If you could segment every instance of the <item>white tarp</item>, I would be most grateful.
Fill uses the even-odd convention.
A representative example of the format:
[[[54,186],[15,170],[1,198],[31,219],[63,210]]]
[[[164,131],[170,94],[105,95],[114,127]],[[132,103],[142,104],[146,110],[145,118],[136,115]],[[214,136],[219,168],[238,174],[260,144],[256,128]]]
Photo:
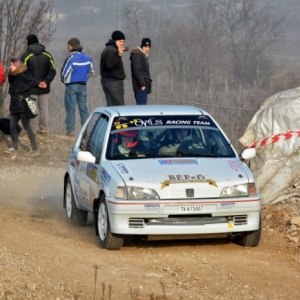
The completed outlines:
[[[270,204],[286,200],[294,196],[300,196],[300,87],[281,92],[268,98],[256,113],[246,129],[244,134],[239,140],[244,147],[252,145],[257,151],[256,157],[250,160],[250,167],[254,174],[259,191],[262,197],[262,203],[266,204]],[[260,143],[253,144],[258,141]]]

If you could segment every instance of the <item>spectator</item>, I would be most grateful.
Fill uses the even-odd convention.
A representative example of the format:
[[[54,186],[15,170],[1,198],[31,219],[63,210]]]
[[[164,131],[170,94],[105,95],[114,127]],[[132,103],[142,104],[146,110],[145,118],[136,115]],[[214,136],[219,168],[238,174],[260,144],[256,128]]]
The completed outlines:
[[[125,73],[122,58],[123,52],[127,50],[124,46],[125,36],[121,31],[113,31],[111,38],[106,44],[101,56],[100,66],[101,84],[106,98],[107,106],[111,106],[124,105],[124,80],[126,76]]]
[[[1,59],[0,62],[0,84],[3,84],[5,81],[5,71],[2,64]]]
[[[67,46],[68,50],[70,54],[66,59],[63,65],[61,73],[61,79],[65,86],[65,101],[66,117],[65,121],[66,127],[66,136],[74,136],[75,134],[76,121],[75,117],[76,107],[76,102],[78,106],[81,121],[81,125],[83,125],[89,116],[87,105],[87,94],[86,85],[89,77],[94,76],[94,70],[92,58],[88,55],[82,51],[83,49],[78,38],[73,37],[68,41]]]
[[[132,50],[130,58],[131,62],[131,69],[132,81],[133,89],[137,105],[147,105],[147,100],[148,94],[151,93],[151,83],[152,81],[150,77],[150,73],[148,61],[148,55],[151,49],[151,40],[148,38],[143,38],[141,42],[141,47],[137,47]]]
[[[22,99],[22,97],[30,96],[30,92],[33,87],[37,87],[39,83],[37,79],[31,76],[26,67],[20,59],[12,59],[10,65],[10,70],[8,75],[10,100],[10,104],[9,108],[10,112],[10,135],[11,133],[13,147],[6,150],[5,152],[11,154],[18,154],[18,124],[19,120],[21,120],[23,127],[27,133],[30,141],[31,146],[31,150],[26,154],[29,156],[34,156],[39,155],[39,152],[35,138],[34,132],[32,131],[29,120],[25,114],[25,108]]]
[[[49,126],[49,112],[50,90],[50,84],[53,80],[56,74],[56,69],[53,58],[51,54],[45,50],[45,46],[39,43],[38,37],[33,34],[27,36],[27,41],[28,47],[25,53],[21,57],[21,59],[27,67],[30,74],[34,77],[40,82],[41,82],[39,86],[34,86],[30,91],[31,96],[37,99],[37,104],[39,111],[39,116],[36,118],[30,120],[31,125],[33,130],[39,133],[44,134],[48,134]]]

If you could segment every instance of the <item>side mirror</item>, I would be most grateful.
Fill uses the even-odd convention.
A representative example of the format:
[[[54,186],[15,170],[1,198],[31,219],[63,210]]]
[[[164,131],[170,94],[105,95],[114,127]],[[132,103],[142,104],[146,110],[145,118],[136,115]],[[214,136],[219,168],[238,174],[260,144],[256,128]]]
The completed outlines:
[[[256,149],[254,148],[247,148],[243,150],[240,155],[241,160],[245,160],[253,158],[256,156]]]
[[[96,161],[95,155],[94,157],[90,152],[86,151],[80,151],[79,153],[78,151],[77,158],[78,160],[83,162],[90,163],[95,163]]]

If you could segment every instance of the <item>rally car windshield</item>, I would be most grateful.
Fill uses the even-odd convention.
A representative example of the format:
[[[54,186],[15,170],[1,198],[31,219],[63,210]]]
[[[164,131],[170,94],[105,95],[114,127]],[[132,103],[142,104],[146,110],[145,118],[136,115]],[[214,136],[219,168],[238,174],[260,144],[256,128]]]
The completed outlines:
[[[157,117],[128,117],[116,118],[112,126],[106,154],[106,158],[112,160],[122,160],[128,158],[132,159],[147,158],[172,157],[208,157],[212,158],[227,157],[235,157],[235,153],[225,137],[213,121],[207,116],[180,116],[172,117],[161,116]]]

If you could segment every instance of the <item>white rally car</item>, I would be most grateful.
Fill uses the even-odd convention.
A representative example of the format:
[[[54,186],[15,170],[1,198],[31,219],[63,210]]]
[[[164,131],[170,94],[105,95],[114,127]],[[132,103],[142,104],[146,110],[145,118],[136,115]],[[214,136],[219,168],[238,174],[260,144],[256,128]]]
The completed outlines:
[[[147,239],[211,238],[216,237],[230,238],[243,246],[253,247],[259,244],[261,233],[261,222],[260,218],[261,202],[252,173],[243,160],[255,157],[255,149],[246,149],[239,156],[222,130],[212,117],[202,109],[188,106],[173,106],[147,105],[141,106],[100,107],[93,111],[77,137],[70,155],[70,159],[64,179],[64,204],[68,220],[74,224],[83,225],[87,222],[88,212],[93,213],[96,233],[99,237],[101,246],[107,249],[120,249],[125,238],[135,235]]]

